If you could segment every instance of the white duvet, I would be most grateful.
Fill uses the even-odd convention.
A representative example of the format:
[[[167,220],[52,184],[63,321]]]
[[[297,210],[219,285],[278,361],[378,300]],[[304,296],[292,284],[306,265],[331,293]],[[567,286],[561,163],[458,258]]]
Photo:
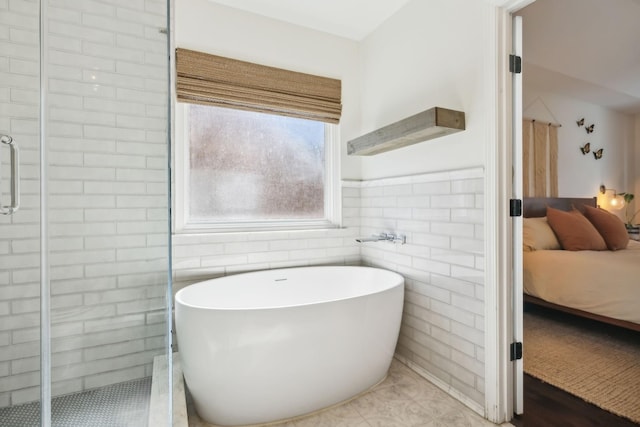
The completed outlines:
[[[619,251],[582,251],[544,250],[524,252],[524,261],[523,284],[525,293],[542,299],[549,302],[613,318],[640,324],[640,242],[631,240],[627,248]]]

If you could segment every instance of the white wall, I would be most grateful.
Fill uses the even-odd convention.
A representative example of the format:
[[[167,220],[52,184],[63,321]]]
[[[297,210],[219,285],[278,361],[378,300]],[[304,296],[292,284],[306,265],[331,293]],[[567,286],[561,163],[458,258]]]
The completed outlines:
[[[346,141],[357,136],[359,115],[358,56],[359,46],[356,42],[343,38],[215,4],[206,0],[181,0],[176,4],[175,23],[176,27],[175,36],[176,47],[191,49],[250,62],[333,78],[341,79],[343,111],[340,126],[341,145],[343,154],[342,169],[342,177],[346,179],[357,179],[360,175],[360,167],[358,159],[346,158]]]
[[[206,0],[183,0],[176,6],[176,46],[187,48],[283,68],[341,79],[343,90],[343,113],[340,126],[342,154],[342,179],[367,179],[480,166],[484,164],[484,150],[487,139],[486,103],[493,94],[487,93],[485,68],[487,43],[487,16],[494,9],[486,2],[462,0],[427,2],[414,0],[395,14],[361,43],[211,3]],[[346,141],[434,106],[463,110],[466,114],[466,131],[372,157],[346,156]]]
[[[367,179],[470,167],[484,165],[484,150],[487,139],[486,103],[491,95],[485,91],[487,77],[484,72],[487,32],[486,17],[491,8],[483,1],[447,0],[424,1],[414,0],[394,15],[362,42],[362,46],[361,133],[366,133],[435,106],[465,111],[466,117],[466,131],[370,157],[362,157],[362,178]]]
[[[634,165],[635,153],[635,125],[633,116],[575,99],[526,84],[526,76],[523,96],[524,117],[544,121],[558,122],[562,125],[558,130],[558,179],[559,197],[592,197],[597,195],[600,184],[620,191],[634,191],[635,171]],[[584,117],[586,125],[595,124],[595,132],[587,134],[584,127],[579,127],[575,122]],[[590,142],[591,152],[583,156],[579,148]],[[603,158],[598,160],[594,158],[593,151],[604,148]]]

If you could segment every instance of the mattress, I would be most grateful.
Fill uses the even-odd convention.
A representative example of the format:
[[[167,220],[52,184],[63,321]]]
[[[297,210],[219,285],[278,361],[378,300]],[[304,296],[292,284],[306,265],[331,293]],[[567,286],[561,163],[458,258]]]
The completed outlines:
[[[540,250],[523,253],[523,287],[525,293],[552,303],[612,318],[640,324],[640,242],[631,240],[627,249],[616,251],[586,251]]]

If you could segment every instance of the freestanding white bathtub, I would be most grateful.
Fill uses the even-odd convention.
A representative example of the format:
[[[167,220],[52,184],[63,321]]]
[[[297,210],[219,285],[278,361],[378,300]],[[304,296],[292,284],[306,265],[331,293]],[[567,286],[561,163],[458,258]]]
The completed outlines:
[[[176,293],[175,315],[178,345],[184,376],[198,413],[206,421],[224,426],[263,423],[303,415],[346,400],[370,388],[385,378],[393,356],[399,332],[403,304],[404,280],[399,274],[382,269],[363,267],[338,266],[334,267],[308,267],[272,270],[228,276],[191,285]]]

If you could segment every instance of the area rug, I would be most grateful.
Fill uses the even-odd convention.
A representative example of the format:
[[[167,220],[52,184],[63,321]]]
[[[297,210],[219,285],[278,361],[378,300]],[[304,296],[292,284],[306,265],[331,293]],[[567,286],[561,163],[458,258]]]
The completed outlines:
[[[640,333],[627,331],[618,331],[591,324],[577,326],[557,318],[534,313],[524,312],[524,371],[530,375],[579,397],[601,408],[640,424]]]

